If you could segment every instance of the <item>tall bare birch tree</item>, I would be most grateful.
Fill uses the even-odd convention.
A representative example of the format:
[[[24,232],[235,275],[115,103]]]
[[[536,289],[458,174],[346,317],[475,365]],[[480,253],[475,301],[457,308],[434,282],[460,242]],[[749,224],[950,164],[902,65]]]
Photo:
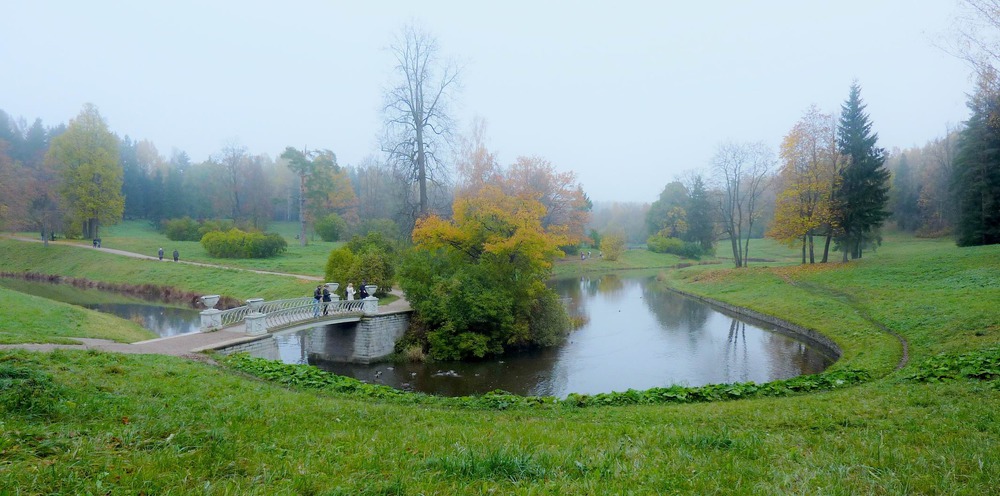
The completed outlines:
[[[442,181],[447,178],[444,159],[447,154],[445,149],[450,141],[453,125],[447,107],[459,84],[459,69],[453,66],[445,64],[438,59],[438,48],[436,39],[415,25],[409,24],[403,28],[389,49],[395,59],[396,84],[386,91],[383,110],[385,129],[382,146],[390,161],[411,184],[416,183],[419,190],[419,217],[427,216],[428,210],[427,182]]]
[[[719,212],[723,232],[729,237],[736,268],[747,266],[750,234],[755,221],[760,215],[758,200],[769,184],[772,169],[775,163],[774,154],[762,141],[753,143],[725,143],[720,145],[712,161],[715,179],[719,184],[719,192],[716,204]]]

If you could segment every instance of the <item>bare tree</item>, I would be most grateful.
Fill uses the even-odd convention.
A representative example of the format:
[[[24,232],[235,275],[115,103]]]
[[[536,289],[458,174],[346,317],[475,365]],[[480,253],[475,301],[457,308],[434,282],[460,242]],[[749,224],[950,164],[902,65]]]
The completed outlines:
[[[712,165],[715,175],[714,179],[719,183],[719,194],[716,202],[720,215],[722,230],[730,238],[735,267],[746,267],[748,262],[749,240],[754,221],[760,216],[758,200],[769,184],[775,161],[773,152],[762,142],[754,143],[727,143],[720,145],[713,160]]]
[[[226,144],[218,156],[214,160],[222,166],[225,174],[225,182],[229,191],[231,215],[234,221],[238,222],[242,217],[241,194],[246,178],[246,172],[249,162],[249,156],[247,147],[233,141]]]
[[[395,71],[398,78],[397,84],[386,91],[383,111],[385,130],[381,149],[389,155],[389,161],[410,184],[416,183],[419,189],[419,206],[416,214],[423,216],[427,214],[429,206],[427,183],[447,180],[447,174],[444,162],[445,150],[438,150],[449,145],[453,124],[448,112],[448,104],[459,83],[459,69],[450,65],[443,65],[438,59],[438,46],[435,38],[412,24],[404,27],[390,49],[396,61]]]
[[[967,61],[981,74],[989,68],[998,67],[1000,60],[1000,0],[959,0],[960,8],[958,14],[954,20],[951,39],[945,42],[945,50]]]

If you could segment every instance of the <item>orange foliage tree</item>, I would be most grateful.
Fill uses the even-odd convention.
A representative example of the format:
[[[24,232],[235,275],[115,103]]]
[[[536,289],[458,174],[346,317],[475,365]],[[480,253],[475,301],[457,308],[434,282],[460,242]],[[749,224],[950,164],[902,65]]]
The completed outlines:
[[[401,273],[401,284],[425,334],[411,338],[420,341],[434,359],[457,359],[502,354],[506,348],[556,344],[568,328],[568,318],[557,297],[543,282],[550,276],[553,259],[562,254],[557,247],[566,243],[566,236],[543,227],[542,220],[547,209],[537,200],[507,195],[497,186],[484,186],[476,195],[458,197],[453,204],[454,219],[449,221],[433,215],[419,220],[413,232],[414,248],[404,261]]]

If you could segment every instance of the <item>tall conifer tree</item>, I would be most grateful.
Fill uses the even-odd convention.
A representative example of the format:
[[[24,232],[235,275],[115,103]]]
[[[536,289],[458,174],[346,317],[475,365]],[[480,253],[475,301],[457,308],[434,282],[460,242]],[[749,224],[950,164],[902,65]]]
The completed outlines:
[[[889,172],[884,168],[885,150],[877,146],[878,134],[871,131],[872,126],[860,96],[860,86],[855,82],[851,87],[849,97],[843,105],[837,132],[837,144],[841,155],[847,159],[847,163],[840,171],[839,183],[834,196],[834,214],[841,232],[838,240],[843,254],[843,260],[847,261],[849,253],[853,259],[860,257],[864,241],[876,233],[890,213],[886,210],[889,188]]]
[[[956,241],[959,246],[983,245],[1000,243],[1000,85],[994,71],[986,71],[981,76],[976,93],[971,96],[969,104],[972,114],[960,136],[954,170],[953,185],[958,206],[958,220],[956,228]]]

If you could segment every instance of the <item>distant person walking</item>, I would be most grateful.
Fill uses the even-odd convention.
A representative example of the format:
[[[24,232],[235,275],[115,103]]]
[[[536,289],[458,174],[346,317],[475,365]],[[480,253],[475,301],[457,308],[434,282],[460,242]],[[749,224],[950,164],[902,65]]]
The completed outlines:
[[[162,261],[163,260],[164,252],[163,248],[161,246],[158,250],[158,256],[160,261]]]
[[[173,255],[173,259],[176,263],[179,259],[179,253],[177,249],[175,249],[172,254]]]
[[[364,299],[368,297],[369,295],[366,288],[366,281],[362,281],[362,283],[359,292],[359,299]]]
[[[322,298],[322,285],[318,285],[314,291],[313,298],[314,298],[313,313],[314,319],[320,315],[320,302]]]
[[[322,299],[323,303],[322,305],[323,309],[322,313],[324,316],[328,314],[328,310],[329,304],[332,300],[330,290],[324,285],[322,292]]]
[[[355,299],[354,296],[356,291],[353,285],[353,283],[348,283],[348,285],[346,289],[345,288],[345,292],[347,296],[347,300],[352,301]]]

